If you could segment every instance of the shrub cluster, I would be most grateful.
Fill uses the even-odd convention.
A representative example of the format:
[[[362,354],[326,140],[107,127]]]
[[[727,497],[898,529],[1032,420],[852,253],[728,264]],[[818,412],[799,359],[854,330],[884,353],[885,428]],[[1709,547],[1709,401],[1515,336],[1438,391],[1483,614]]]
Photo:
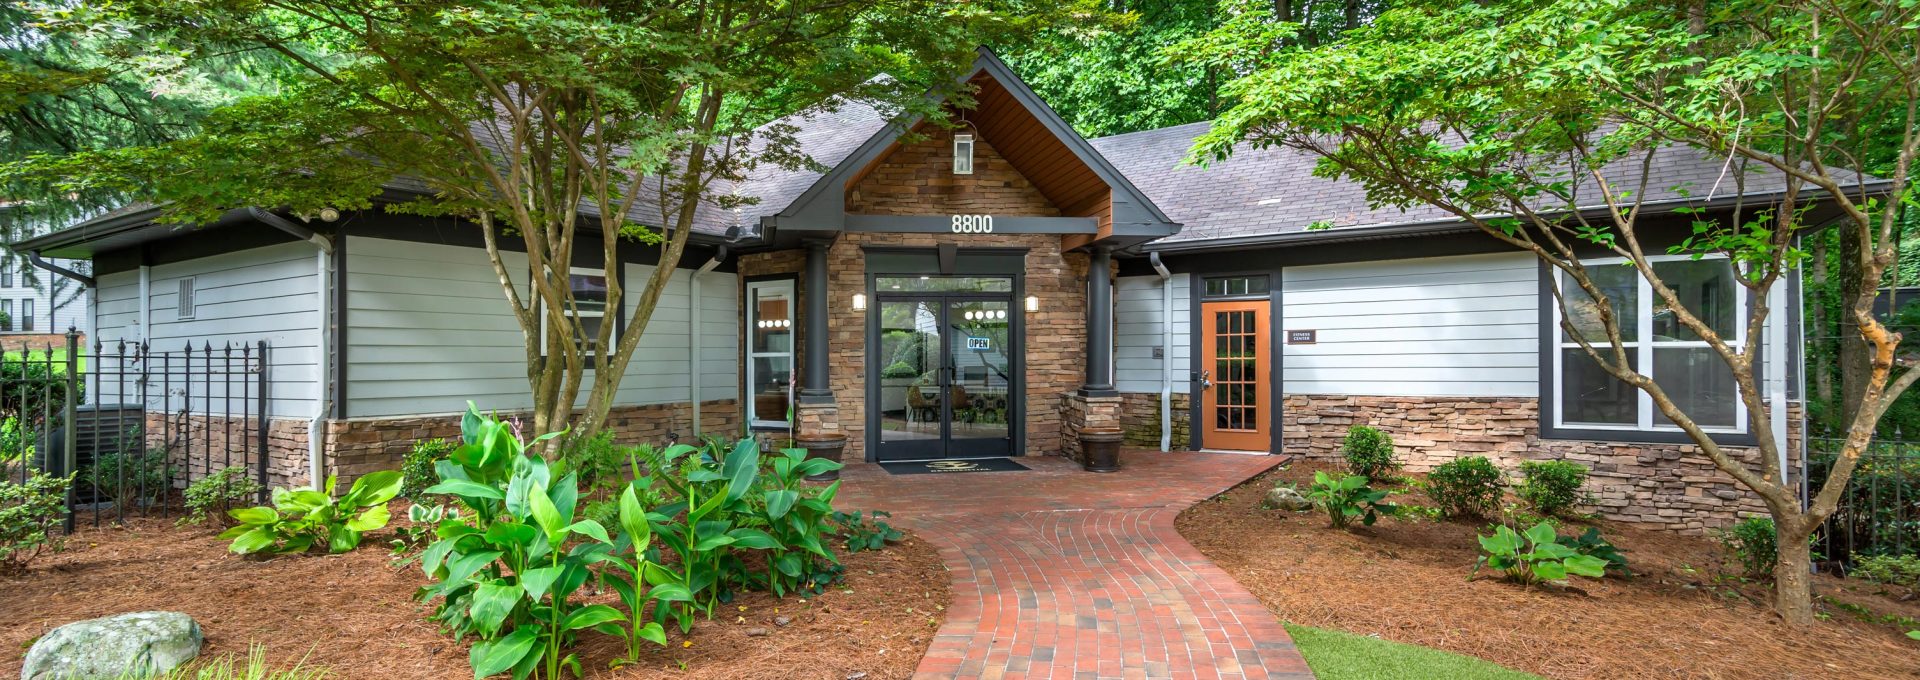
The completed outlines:
[[[1769,578],[1777,561],[1777,532],[1773,521],[1766,517],[1750,517],[1717,532],[1715,537],[1723,547],[1740,566],[1744,575],[1750,578],[1760,579]]]
[[[1582,489],[1589,469],[1575,463],[1560,461],[1525,461],[1519,466],[1524,481],[1516,489],[1516,494],[1533,510],[1545,516],[1560,516],[1583,499]]]
[[[1860,577],[1886,584],[1920,589],[1920,556],[1912,555],[1856,555],[1852,556],[1854,564],[1851,574]]]
[[[1372,481],[1387,481],[1402,467],[1395,457],[1394,445],[1390,436],[1375,428],[1364,426],[1355,426],[1350,428],[1341,446],[1352,474],[1363,476]]]
[[[21,483],[0,479],[0,577],[11,577],[24,573],[31,561],[47,551],[59,550],[62,539],[53,528],[64,520],[67,512],[66,500],[71,478],[51,476],[35,471]]]
[[[453,449],[455,445],[443,439],[436,438],[416,441],[404,457],[401,470],[402,480],[399,496],[412,500],[422,500],[424,490],[437,482],[434,467],[436,462],[446,457]]]
[[[1476,456],[1457,459],[1438,466],[1428,475],[1425,492],[1445,515],[1451,517],[1490,517],[1499,510],[1504,483],[1502,473],[1488,458]]]
[[[263,488],[254,478],[250,470],[240,466],[230,466],[194,482],[188,486],[183,495],[188,514],[179,520],[180,525],[199,524],[212,517],[221,526],[232,525],[231,517],[227,512],[237,506],[245,506],[254,500]]]

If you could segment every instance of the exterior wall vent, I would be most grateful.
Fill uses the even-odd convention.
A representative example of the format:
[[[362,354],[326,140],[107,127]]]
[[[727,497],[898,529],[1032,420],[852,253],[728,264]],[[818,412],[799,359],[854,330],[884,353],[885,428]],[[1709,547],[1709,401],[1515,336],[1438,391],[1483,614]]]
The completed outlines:
[[[186,277],[178,280],[177,307],[177,319],[189,319],[194,318],[196,309],[195,294],[195,277]]]

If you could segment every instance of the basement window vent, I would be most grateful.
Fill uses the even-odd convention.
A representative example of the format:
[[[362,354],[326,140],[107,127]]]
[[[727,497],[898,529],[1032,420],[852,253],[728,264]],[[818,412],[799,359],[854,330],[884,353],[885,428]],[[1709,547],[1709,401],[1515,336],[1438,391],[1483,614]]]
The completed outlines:
[[[196,309],[195,294],[195,280],[192,276],[178,280],[177,309],[177,317],[181,319],[189,319],[194,318]]]
[[[967,175],[973,174],[974,160],[974,136],[970,134],[955,134],[954,139],[954,174]]]

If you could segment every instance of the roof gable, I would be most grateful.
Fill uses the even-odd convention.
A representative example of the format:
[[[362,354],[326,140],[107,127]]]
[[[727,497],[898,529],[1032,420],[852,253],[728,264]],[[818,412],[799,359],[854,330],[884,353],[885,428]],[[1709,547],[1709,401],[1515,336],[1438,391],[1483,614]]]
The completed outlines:
[[[969,125],[1067,217],[1095,218],[1093,233],[1070,235],[1069,248],[1109,237],[1130,243],[1171,235],[1180,229],[1097,150],[1069,126],[990,50],[982,47],[973,65],[959,81],[978,88],[973,108],[955,112],[963,125]],[[809,231],[840,231],[846,229],[846,191],[900,148],[899,140],[908,131],[932,124],[919,117],[885,125],[777,213],[760,218],[763,227]]]

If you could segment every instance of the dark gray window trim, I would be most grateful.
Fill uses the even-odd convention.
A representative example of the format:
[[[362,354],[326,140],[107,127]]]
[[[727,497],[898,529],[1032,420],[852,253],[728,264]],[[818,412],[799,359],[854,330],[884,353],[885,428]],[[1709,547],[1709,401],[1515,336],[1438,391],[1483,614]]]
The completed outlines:
[[[938,266],[938,248],[885,247],[863,247],[863,290],[868,300],[862,336],[864,373],[862,390],[867,438],[863,445],[865,462],[877,462],[880,438],[880,413],[873,405],[881,403],[878,356],[876,352],[880,294],[877,290],[877,279],[884,276],[903,275],[941,275]],[[1011,436],[1011,456],[1026,456],[1028,414],[1025,351],[1027,335],[1024,300],[1026,295],[1024,265],[1027,248],[986,247],[982,248],[959,248],[957,254],[1000,256],[1023,263],[1009,274],[996,271],[980,272],[981,276],[1006,276],[1013,279],[1012,293],[981,293],[973,297],[1012,296],[1010,334],[1018,339],[1009,358],[1017,379],[1009,382],[1009,432]],[[877,255],[923,255],[933,258],[936,264],[932,270],[917,268],[876,270],[870,263]],[[973,272],[959,271],[948,274],[968,275]],[[946,294],[964,299],[969,294]],[[914,297],[912,293],[901,293],[902,297]]]
[[[785,272],[742,277],[740,283],[740,322],[741,326],[740,351],[740,410],[749,432],[791,432],[791,422],[782,426],[755,425],[747,403],[752,398],[751,387],[747,379],[751,359],[749,355],[751,351],[749,334],[750,328],[746,323],[750,315],[749,284],[773,281],[792,281],[795,293],[794,308],[795,324],[793,357],[798,358],[799,350],[805,346],[800,334],[805,332],[805,322],[798,316],[804,312],[804,305],[800,304],[805,294],[801,289],[802,278],[799,272]],[[799,373],[799,363],[795,360],[790,368],[790,380]]]
[[[1551,278],[1556,273],[1542,260],[1537,269],[1538,308],[1537,335],[1539,354],[1537,407],[1539,439],[1548,440],[1565,440],[1628,443],[1671,444],[1695,444],[1693,438],[1685,432],[1555,427],[1553,356],[1557,349],[1557,328],[1552,324],[1556,303],[1552,293]],[[1757,446],[1757,436],[1751,433],[1741,434],[1711,434],[1712,441],[1723,446]]]
[[[333,417],[337,419],[347,419],[351,413],[348,388],[349,382],[349,303],[348,262],[347,239],[341,237],[341,231],[337,229],[330,236],[333,246],[333,275],[331,298],[333,305],[333,338],[330,349],[334,357],[335,364],[332,379],[334,383],[332,392],[334,396]]]
[[[1283,266],[1265,270],[1190,270],[1189,353],[1190,357],[1189,392],[1189,448],[1196,451],[1205,449],[1202,417],[1204,393],[1200,380],[1204,365],[1204,339],[1205,335],[1203,303],[1213,301],[1250,300],[1268,300],[1270,321],[1269,335],[1271,408],[1269,413],[1271,452],[1277,454],[1284,452],[1285,383],[1284,378],[1284,305]],[[1265,276],[1269,278],[1269,294],[1213,297],[1204,295],[1204,278],[1229,276]]]

